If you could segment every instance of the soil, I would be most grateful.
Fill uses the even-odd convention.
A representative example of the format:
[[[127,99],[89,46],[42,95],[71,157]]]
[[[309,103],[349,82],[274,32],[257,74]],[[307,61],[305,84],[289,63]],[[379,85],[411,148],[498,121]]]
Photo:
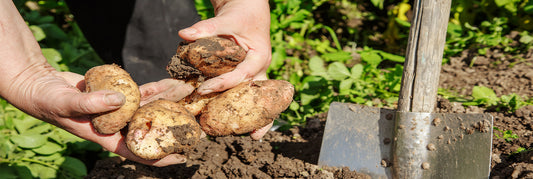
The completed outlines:
[[[159,168],[148,166],[117,158],[111,158],[98,161],[90,172],[87,178],[367,178],[367,176],[345,168],[325,167],[316,166],[320,150],[326,114],[322,114],[313,118],[308,118],[306,126],[294,127],[285,131],[269,131],[261,141],[254,141],[246,136],[231,136],[211,138],[203,140],[196,149],[188,154],[189,160],[184,164]],[[443,65],[440,78],[440,87],[447,89],[460,95],[470,95],[473,86],[486,86],[492,88],[498,96],[515,93],[521,96],[531,98],[533,94],[533,49],[518,58],[504,55],[499,49],[492,49],[484,56],[471,56],[469,51],[465,51],[462,56],[450,59],[449,63]],[[532,148],[533,140],[533,106],[523,107],[514,112],[473,106],[465,107],[459,102],[450,101],[439,97],[436,111],[446,113],[488,113],[494,116],[494,126],[504,131],[510,130],[519,137],[508,141],[495,135],[493,139],[491,178],[533,178],[533,152]],[[486,124],[479,124],[480,129],[487,130]],[[493,133],[503,136],[496,129]],[[521,152],[516,152],[520,149],[527,149]]]

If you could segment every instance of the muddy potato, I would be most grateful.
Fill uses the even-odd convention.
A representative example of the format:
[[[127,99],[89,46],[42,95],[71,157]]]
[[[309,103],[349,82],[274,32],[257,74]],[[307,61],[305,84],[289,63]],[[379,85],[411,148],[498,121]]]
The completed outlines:
[[[208,103],[221,93],[217,92],[212,93],[204,95],[200,95],[197,93],[193,92],[193,93],[183,99],[179,101],[178,100],[178,104],[182,105],[190,112],[195,116],[197,116]]]
[[[293,85],[288,82],[280,80],[263,80],[261,81],[251,81],[242,83],[235,87],[224,92],[208,103],[201,113],[199,119],[202,129],[209,135],[215,136],[232,135],[236,135],[248,133],[265,126],[270,123],[280,115],[289,105],[292,101],[294,90]]]
[[[129,149],[136,155],[145,159],[159,159],[173,153],[180,153],[189,148],[196,145],[200,138],[202,131],[194,116],[182,106],[174,102],[166,100],[157,100],[143,106],[138,109],[128,127],[128,133],[126,137],[126,142]]]
[[[139,108],[140,100],[140,94],[138,86],[127,72],[118,66],[113,64],[114,65],[103,65],[94,67],[87,71],[85,75],[86,92],[90,92],[102,90],[110,90],[119,92],[125,95],[126,101],[122,107],[116,110],[96,115],[92,120],[92,123],[96,130],[98,132],[102,134],[112,134],[117,132],[127,125],[134,113]]]
[[[246,55],[246,51],[234,42],[228,39],[219,37],[208,37],[199,39],[193,42],[184,42],[180,43],[176,54],[172,59],[167,66],[167,70],[171,76],[171,77],[179,79],[191,79],[199,77],[210,78],[232,71],[239,63],[243,61]]]

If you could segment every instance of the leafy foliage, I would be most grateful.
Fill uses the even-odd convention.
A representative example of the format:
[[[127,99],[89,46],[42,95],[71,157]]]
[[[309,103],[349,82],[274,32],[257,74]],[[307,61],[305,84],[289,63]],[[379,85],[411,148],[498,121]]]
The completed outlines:
[[[490,88],[482,86],[475,86],[472,91],[472,100],[468,102],[464,102],[463,105],[468,106],[484,106],[488,108],[493,108],[497,111],[504,111],[504,110],[513,112],[522,107],[528,105],[533,105],[533,103],[531,103],[531,99],[525,99],[514,93],[509,95],[502,95],[501,97],[497,97],[494,91]]]
[[[404,58],[404,54],[410,23],[408,16],[412,8],[412,2],[405,0],[341,1],[309,0],[271,0],[271,38],[273,55],[271,65],[268,71],[270,78],[287,80],[296,86],[294,101],[289,108],[281,117],[291,125],[302,125],[307,118],[327,111],[332,101],[349,102],[369,105],[394,107],[398,98]],[[477,0],[473,1],[453,1],[444,58],[455,56],[466,49],[473,50],[483,56],[489,48],[502,48],[506,53],[519,54],[531,48],[533,39],[526,30],[520,33],[520,44],[512,44],[513,39],[507,36],[512,30],[528,29],[524,23],[518,23],[516,16],[522,12],[530,12],[532,6],[528,1],[514,0]],[[500,97],[484,96],[487,90],[476,87],[472,96],[463,98],[465,105],[482,105],[500,110],[515,110],[525,105],[530,105],[530,99],[523,99],[516,94],[506,95]],[[208,9],[203,2],[198,9]],[[460,97],[447,95],[446,97],[455,98]]]
[[[5,100],[0,100],[0,116],[3,116],[0,120],[0,131],[2,134],[0,138],[0,170],[4,177],[11,178],[17,178],[17,176],[21,178],[81,178],[87,174],[87,170],[85,164],[80,160],[76,158],[67,156],[75,151],[71,151],[76,144],[79,148],[90,147],[94,149],[100,149],[98,145],[93,143],[87,143],[82,139],[69,133],[64,130],[32,117],[8,104]]]

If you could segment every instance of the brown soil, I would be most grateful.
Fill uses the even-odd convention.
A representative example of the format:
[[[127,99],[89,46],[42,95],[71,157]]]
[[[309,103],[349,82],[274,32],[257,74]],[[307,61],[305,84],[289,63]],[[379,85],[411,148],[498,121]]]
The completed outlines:
[[[235,136],[219,137],[202,140],[198,148],[190,153],[188,163],[160,168],[143,165],[129,161],[124,161],[114,158],[98,161],[87,178],[364,178],[366,176],[345,168],[323,167],[316,166],[318,158],[325,121],[325,114],[308,119],[306,127],[294,127],[286,131],[271,131],[260,141],[253,141],[249,137]],[[481,85],[493,88],[498,96],[514,93],[531,98],[533,94],[533,59],[531,51],[521,57],[522,61],[502,55],[498,50],[492,50],[485,56],[471,57],[467,51],[460,57],[452,58],[449,64],[443,65],[439,87],[448,89],[461,95],[470,95],[473,86]],[[460,103],[438,98],[438,111],[446,113],[488,113],[494,116],[494,126],[502,130],[512,130],[513,134],[517,134],[519,138],[508,141],[494,136],[493,145],[491,178],[533,178],[533,152],[532,148],[533,138],[533,106],[524,107],[514,112],[476,107],[463,107]],[[520,148],[525,148],[526,151],[515,153]],[[480,124],[480,128],[486,129],[485,124]],[[502,135],[496,130],[495,134]]]

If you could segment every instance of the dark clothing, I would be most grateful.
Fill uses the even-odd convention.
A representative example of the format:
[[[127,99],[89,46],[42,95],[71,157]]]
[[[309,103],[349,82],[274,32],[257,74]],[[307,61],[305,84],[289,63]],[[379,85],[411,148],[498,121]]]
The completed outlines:
[[[66,0],[67,5],[88,41],[93,48],[106,63],[115,63],[124,67],[132,76],[135,81],[139,84],[155,81],[169,77],[165,69],[166,66],[176,51],[178,43],[183,40],[178,35],[178,31],[182,29],[190,26],[199,21],[200,17],[195,8],[193,0],[113,0],[109,1],[101,0],[84,1],[76,0]]]

